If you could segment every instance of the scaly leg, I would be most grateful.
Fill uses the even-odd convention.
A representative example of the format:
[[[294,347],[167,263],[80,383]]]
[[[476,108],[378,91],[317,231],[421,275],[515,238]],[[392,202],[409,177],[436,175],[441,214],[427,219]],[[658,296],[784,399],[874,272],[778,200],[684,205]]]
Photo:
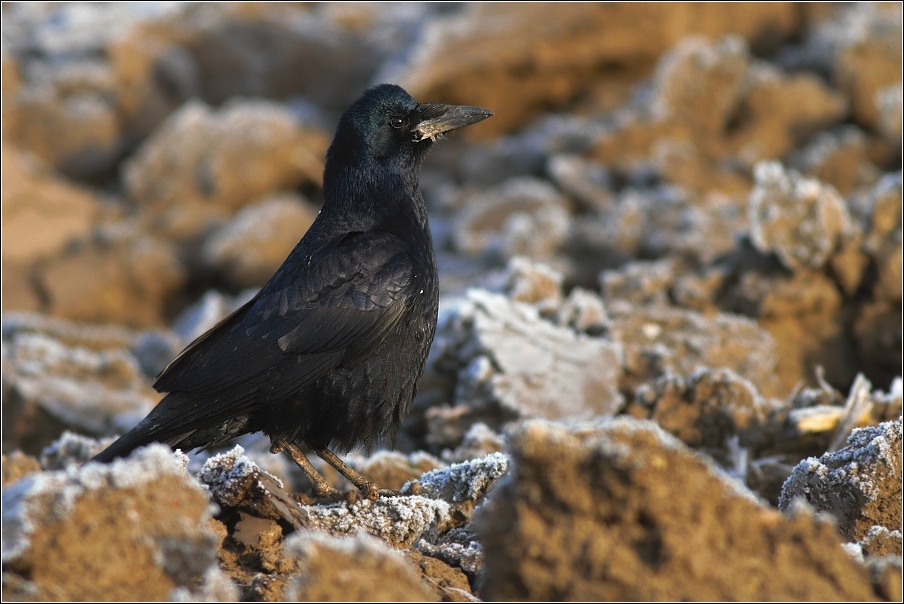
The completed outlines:
[[[398,496],[399,492],[388,489],[381,489],[373,482],[368,480],[345,463],[336,455],[328,449],[314,449],[313,452],[325,461],[331,465],[357,487],[360,492],[367,498],[371,500],[375,500],[382,496],[385,497]]]
[[[295,462],[305,474],[312,484],[312,490],[315,496],[327,498],[333,501],[343,500],[343,496],[339,491],[329,484],[326,480],[313,466],[298,446],[292,443],[278,442],[274,442],[271,446],[270,453],[278,453],[283,450],[287,451]]]

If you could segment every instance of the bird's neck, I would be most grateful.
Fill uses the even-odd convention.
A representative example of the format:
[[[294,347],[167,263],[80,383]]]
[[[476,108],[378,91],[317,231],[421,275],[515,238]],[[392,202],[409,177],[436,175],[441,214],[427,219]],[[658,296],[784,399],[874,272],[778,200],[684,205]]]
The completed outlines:
[[[379,228],[403,235],[419,234],[428,230],[426,207],[418,184],[418,170],[404,167],[370,162],[365,164],[327,166],[324,176],[324,200],[323,213],[336,216],[340,222],[361,223],[345,225],[351,230],[367,230]]]

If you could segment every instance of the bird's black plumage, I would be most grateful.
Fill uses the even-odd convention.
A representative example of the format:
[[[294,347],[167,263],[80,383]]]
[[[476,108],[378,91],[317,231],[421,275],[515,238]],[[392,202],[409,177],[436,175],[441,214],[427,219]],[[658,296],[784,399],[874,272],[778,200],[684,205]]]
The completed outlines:
[[[419,165],[435,139],[445,133],[493,115],[484,109],[417,102],[398,86],[385,84],[369,89],[343,114],[328,152],[324,175],[324,203],[321,213],[276,273],[254,298],[191,344],[157,378],[153,387],[168,394],[142,422],[93,459],[106,462],[156,440],[184,450],[210,446],[242,434],[261,431],[270,436],[274,450],[287,449],[307,473],[300,444],[335,464],[329,448],[344,452],[359,444],[369,448],[381,440],[391,440],[412,399],[437,325],[438,276],[424,201],[418,186]]]

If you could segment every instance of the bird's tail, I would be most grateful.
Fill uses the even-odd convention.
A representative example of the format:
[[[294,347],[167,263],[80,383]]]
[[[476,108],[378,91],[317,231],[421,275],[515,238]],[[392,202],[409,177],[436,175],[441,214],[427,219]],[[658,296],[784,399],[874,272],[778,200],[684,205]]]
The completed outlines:
[[[173,426],[165,419],[167,415],[172,416],[169,412],[179,403],[180,393],[172,393],[163,398],[146,418],[98,454],[89,460],[106,463],[118,458],[126,456],[134,450],[140,447],[157,441],[174,447],[195,431],[182,429]]]

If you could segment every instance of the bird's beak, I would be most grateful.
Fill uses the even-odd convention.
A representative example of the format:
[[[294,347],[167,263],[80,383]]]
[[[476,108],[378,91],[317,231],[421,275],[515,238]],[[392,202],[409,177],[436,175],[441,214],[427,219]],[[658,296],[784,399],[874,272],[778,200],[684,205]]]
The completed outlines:
[[[451,131],[479,122],[493,115],[492,111],[478,107],[446,105],[438,103],[427,103],[422,106],[422,114],[426,117],[413,129],[417,142],[429,139],[435,141],[439,136]]]

